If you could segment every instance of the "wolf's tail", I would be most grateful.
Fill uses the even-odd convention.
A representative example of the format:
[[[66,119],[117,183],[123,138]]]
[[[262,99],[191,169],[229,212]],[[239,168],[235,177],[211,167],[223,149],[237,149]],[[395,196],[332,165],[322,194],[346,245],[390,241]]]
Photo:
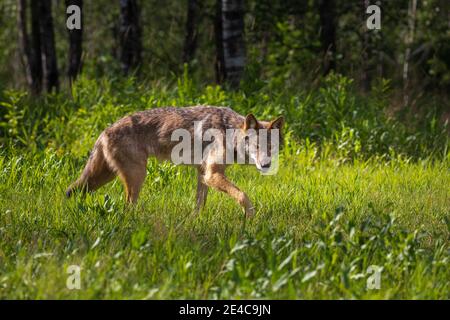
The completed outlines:
[[[107,162],[103,151],[103,147],[100,141],[97,141],[93,149],[82,173],[80,177],[74,182],[70,185],[66,191],[66,196],[70,198],[74,191],[80,191],[84,192],[89,191],[93,191],[97,189],[105,183],[109,181],[114,177],[114,173],[110,168]]]

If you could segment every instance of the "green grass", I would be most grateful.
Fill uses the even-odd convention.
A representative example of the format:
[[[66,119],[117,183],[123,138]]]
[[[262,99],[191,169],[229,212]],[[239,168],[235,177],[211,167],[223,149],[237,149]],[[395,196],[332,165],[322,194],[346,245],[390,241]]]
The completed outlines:
[[[176,83],[163,82],[144,84],[131,79],[90,79],[82,76],[74,87],[70,98],[62,94],[33,99],[19,91],[2,91],[0,98],[0,299],[39,299],[182,298],[367,299],[382,298],[419,299],[450,299],[449,236],[450,230],[450,161],[448,129],[438,123],[440,105],[428,104],[414,114],[388,115],[387,83],[381,84],[372,96],[362,97],[353,91],[349,78],[331,75],[320,87],[307,92],[291,88],[279,88],[270,83],[253,89],[247,84],[238,92],[226,91],[216,86],[201,87],[185,76]],[[196,179],[194,169],[149,161],[147,179],[137,207],[125,207],[122,186],[116,181],[85,197],[64,198],[64,190],[80,173],[96,138],[107,125],[132,111],[167,105],[181,106],[197,104],[228,105],[242,114],[251,112],[261,119],[274,117],[282,113],[286,118],[286,138],[279,172],[274,176],[260,176],[254,167],[236,166],[229,169],[229,177],[247,193],[256,206],[256,216],[247,222],[237,204],[225,195],[210,191],[206,209],[199,215],[193,214]],[[72,265],[81,266],[81,290],[69,290],[66,286],[67,268]],[[382,268],[380,290],[367,289],[370,265]]]
[[[448,250],[450,194],[450,173],[446,162],[410,164],[401,160],[380,164],[372,161],[341,165],[335,161],[314,160],[306,151],[283,160],[278,175],[263,177],[252,167],[232,167],[229,176],[250,195],[257,208],[256,218],[244,222],[243,214],[234,202],[221,193],[210,192],[206,210],[199,215],[194,215],[195,177],[193,169],[150,162],[149,174],[138,205],[133,209],[125,208],[121,184],[117,181],[84,198],[64,199],[64,189],[80,170],[80,161],[68,155],[59,156],[50,151],[38,156],[3,156],[0,180],[0,298],[66,298],[70,299],[85,298],[289,298],[448,298],[450,273]],[[81,266],[81,290],[66,289],[67,268],[70,264]],[[366,286],[369,265],[382,266],[380,290],[368,290]]]

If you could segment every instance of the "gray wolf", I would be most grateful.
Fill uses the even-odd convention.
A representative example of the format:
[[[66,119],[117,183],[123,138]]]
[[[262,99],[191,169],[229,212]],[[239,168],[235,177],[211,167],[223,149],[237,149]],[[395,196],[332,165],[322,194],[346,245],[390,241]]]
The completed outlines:
[[[223,147],[224,153],[219,154],[214,151],[207,154],[200,163],[192,164],[197,170],[197,185],[196,210],[200,210],[205,204],[209,187],[216,189],[229,195],[244,209],[247,217],[253,216],[255,210],[248,196],[225,177],[225,170],[229,163],[223,163],[219,157],[224,157],[237,150],[244,150],[245,155],[253,160],[259,171],[264,171],[270,168],[273,155],[271,147],[263,153],[258,139],[249,139],[250,131],[255,133],[257,138],[264,129],[269,140],[273,139],[272,133],[276,130],[280,132],[284,123],[284,118],[280,117],[272,121],[258,121],[253,114],[243,116],[226,107],[196,106],[179,108],[174,107],[158,108],[134,113],[119,120],[103,131],[97,140],[81,175],[65,192],[69,198],[75,190],[87,191],[92,192],[118,176],[124,185],[127,202],[136,203],[146,175],[146,167],[148,158],[152,156],[160,160],[171,160],[172,151],[178,142],[173,140],[172,136],[175,130],[182,128],[195,136],[195,130],[194,122],[201,122],[202,130],[209,129],[214,129],[225,136],[229,129],[234,129],[230,143],[219,137],[215,142]],[[201,142],[207,146],[209,142]],[[281,133],[277,138],[282,139]]]

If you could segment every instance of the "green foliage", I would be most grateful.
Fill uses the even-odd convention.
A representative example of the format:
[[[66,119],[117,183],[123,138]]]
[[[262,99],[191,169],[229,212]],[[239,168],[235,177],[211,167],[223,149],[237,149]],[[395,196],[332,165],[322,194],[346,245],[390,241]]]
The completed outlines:
[[[243,83],[243,90],[229,93],[218,86],[201,86],[188,76],[187,67],[183,76],[177,80],[177,86],[151,82],[146,85],[133,78],[93,80],[83,76],[72,88],[72,100],[63,94],[46,96],[37,99],[19,91],[5,91],[0,110],[1,143],[6,147],[22,147],[34,151],[51,148],[61,153],[67,152],[79,156],[85,156],[102,130],[126,114],[145,109],[166,106],[182,106],[204,104],[229,106],[242,114],[252,112],[260,119],[269,119],[283,113],[287,121],[287,145],[297,145],[296,150],[307,143],[319,148],[319,156],[331,156],[346,161],[374,157],[390,159],[402,156],[414,159],[427,158],[446,158],[448,151],[448,127],[439,120],[440,109],[433,102],[422,107],[422,114],[409,117],[402,115],[389,115],[389,81],[380,81],[371,96],[362,96],[356,93],[352,80],[339,75],[332,74],[326,78],[317,90],[275,89],[272,83],[254,88]]]

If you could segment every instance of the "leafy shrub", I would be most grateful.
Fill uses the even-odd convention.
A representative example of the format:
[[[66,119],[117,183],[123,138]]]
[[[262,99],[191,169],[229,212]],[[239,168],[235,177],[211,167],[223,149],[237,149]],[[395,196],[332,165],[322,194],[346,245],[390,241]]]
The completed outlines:
[[[446,157],[448,153],[448,140],[447,125],[439,123],[437,109],[431,105],[422,118],[403,120],[395,116],[388,116],[389,100],[389,83],[382,80],[371,96],[361,96],[355,92],[352,80],[336,74],[328,76],[317,90],[302,90],[297,92],[292,89],[275,91],[270,83],[257,89],[244,85],[242,91],[234,92],[225,91],[219,86],[202,87],[190,79],[186,70],[176,85],[165,85],[161,83],[144,85],[137,82],[135,78],[119,79],[114,78],[95,81],[82,76],[73,88],[71,98],[63,94],[51,95],[36,99],[20,91],[5,91],[0,111],[1,144],[5,147],[20,147],[34,151],[51,147],[61,153],[68,152],[77,156],[85,156],[100,132],[106,127],[126,114],[143,109],[165,106],[182,106],[204,104],[229,106],[241,113],[254,112],[260,119],[276,117],[279,113],[286,115],[288,144],[302,147],[309,143],[319,148],[319,155],[331,156],[347,161],[359,158],[379,157],[389,159],[400,155],[413,158]]]

